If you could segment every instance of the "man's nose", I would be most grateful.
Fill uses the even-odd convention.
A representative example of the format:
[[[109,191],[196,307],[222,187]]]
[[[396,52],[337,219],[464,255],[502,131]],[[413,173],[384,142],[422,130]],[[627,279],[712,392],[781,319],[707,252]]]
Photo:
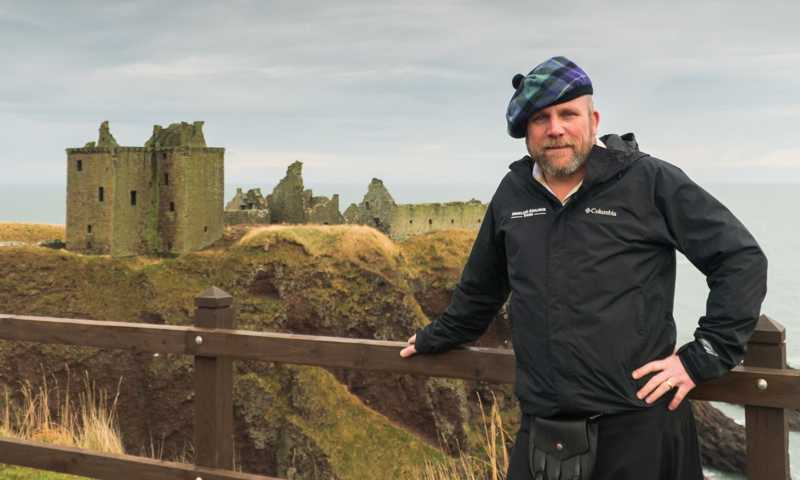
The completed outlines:
[[[565,132],[562,124],[557,117],[549,120],[548,125],[547,132],[546,130],[547,135],[553,137],[557,137],[562,136]]]

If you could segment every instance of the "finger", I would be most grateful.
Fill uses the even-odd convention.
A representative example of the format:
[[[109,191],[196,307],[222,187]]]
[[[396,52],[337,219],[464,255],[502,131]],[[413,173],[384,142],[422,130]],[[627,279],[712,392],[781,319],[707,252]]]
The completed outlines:
[[[415,344],[416,334],[415,334],[410,337],[409,338],[407,341],[408,344]]]
[[[404,358],[410,357],[411,356],[417,353],[414,345],[409,345],[401,350],[400,352],[400,356]]]
[[[657,387],[649,397],[648,396],[645,402],[649,404],[654,402],[671,389],[667,384],[663,383]]]
[[[670,411],[677,409],[680,404],[685,397],[691,389],[681,385],[678,389],[673,399],[670,403],[668,407]]]
[[[663,362],[660,360],[655,360],[657,361],[650,362],[639,368],[633,371],[633,378],[636,379],[640,378],[652,372],[662,370],[664,369]]]
[[[667,380],[670,377],[663,371],[650,379],[637,393],[637,397],[640,399],[644,398]]]

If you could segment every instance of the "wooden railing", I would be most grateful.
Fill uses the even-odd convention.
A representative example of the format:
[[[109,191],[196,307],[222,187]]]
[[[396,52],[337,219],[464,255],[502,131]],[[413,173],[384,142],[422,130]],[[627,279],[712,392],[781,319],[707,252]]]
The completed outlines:
[[[233,471],[233,359],[244,359],[317,366],[350,368],[429,376],[449,377],[498,383],[513,383],[515,367],[513,352],[504,349],[467,348],[436,355],[419,355],[404,360],[398,355],[405,342],[355,339],[236,330],[231,296],[213,286],[197,297],[194,326],[174,326],[0,314],[0,339],[191,355],[195,358],[194,465],[160,461],[127,455],[112,455],[0,437],[0,464],[9,464],[105,479],[160,479],[217,480],[228,479],[277,480],[269,477]],[[747,477],[752,480],[789,479],[787,408],[800,408],[800,373],[786,368],[785,330],[781,325],[762,315],[751,339],[745,363],[720,379],[702,384],[690,392],[689,398],[743,404],[746,411],[747,456]]]

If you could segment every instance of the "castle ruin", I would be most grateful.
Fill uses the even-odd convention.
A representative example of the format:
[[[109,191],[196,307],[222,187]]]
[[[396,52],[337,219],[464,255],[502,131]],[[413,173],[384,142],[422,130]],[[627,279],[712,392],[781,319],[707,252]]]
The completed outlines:
[[[339,194],[334,194],[330,199],[323,196],[314,196],[311,189],[305,189],[302,176],[302,162],[296,161],[287,168],[286,175],[266,198],[262,197],[260,189],[250,189],[245,195],[239,187],[235,196],[226,206],[225,213],[225,225],[261,223],[277,223],[300,224],[310,223],[331,225],[346,223],[339,209]]]
[[[152,136],[143,147],[119,146],[111,133],[107,121],[101,124],[98,141],[87,143],[83,148],[67,148],[67,188],[66,241],[67,249],[87,253],[129,256],[144,254],[183,254],[206,247],[221,237],[223,232],[224,148],[207,147],[202,129],[203,122],[171,124],[167,129],[155,124]]]
[[[361,203],[350,205],[343,215],[348,223],[369,225],[376,228],[396,240],[403,240],[411,236],[439,230],[462,228],[463,229],[478,229],[486,212],[487,205],[475,199],[463,202],[407,204],[396,204],[393,198],[380,179],[373,178]]]
[[[313,196],[312,191],[304,188],[302,174],[302,162],[296,161],[289,166],[286,175],[265,199],[259,189],[250,189],[245,194],[240,187],[231,201],[226,205],[225,220],[226,225],[283,223],[302,224],[306,223],[327,224],[339,224],[343,223],[367,225],[376,228],[396,240],[402,240],[411,236],[432,231],[458,228],[478,229],[488,206],[475,199],[465,202],[406,204],[397,204],[381,180],[373,178],[362,201],[358,204],[351,204],[342,215],[339,211],[339,197],[336,193],[331,199]]]

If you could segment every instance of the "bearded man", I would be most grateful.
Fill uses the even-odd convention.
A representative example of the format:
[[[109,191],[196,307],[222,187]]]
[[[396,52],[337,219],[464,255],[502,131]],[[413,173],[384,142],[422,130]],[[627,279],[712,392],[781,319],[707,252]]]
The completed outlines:
[[[525,138],[529,155],[513,163],[492,198],[460,280],[445,313],[411,337],[401,356],[440,352],[479,338],[507,299],[516,363],[516,392],[523,416],[510,461],[508,479],[655,480],[702,479],[698,441],[690,403],[682,400],[698,384],[721,376],[741,362],[766,292],[766,258],[751,234],[725,207],[674,166],[640,151],[632,134],[596,137],[600,116],[592,104],[593,87],[587,73],[565,57],[554,57],[513,79],[514,92],[507,110],[507,128],[513,138]],[[693,340],[675,351],[676,329],[673,314],[676,250],[681,252],[706,276],[710,290],[705,315],[701,316]]]

